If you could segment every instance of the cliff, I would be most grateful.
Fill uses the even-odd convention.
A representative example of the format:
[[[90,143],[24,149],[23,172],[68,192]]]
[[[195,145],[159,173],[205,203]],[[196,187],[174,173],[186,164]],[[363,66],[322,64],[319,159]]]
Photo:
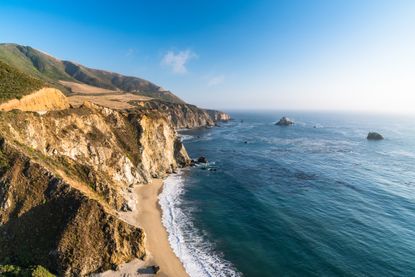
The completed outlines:
[[[105,270],[136,258],[143,258],[146,254],[144,243],[145,236],[143,230],[128,224],[118,217],[118,211],[136,209],[131,196],[131,187],[146,183],[154,177],[162,177],[189,163],[189,158],[184,148],[176,136],[176,132],[168,120],[160,112],[137,111],[116,111],[85,102],[81,107],[49,112],[43,115],[37,113],[16,111],[8,112],[0,112],[0,131],[1,135],[0,152],[0,233],[0,261],[7,261],[21,265],[41,265],[60,275],[73,276],[83,276],[93,272]]]
[[[205,126],[211,126],[220,121],[226,121],[230,119],[229,115],[223,112],[212,110],[201,109],[194,105],[181,103],[177,103],[155,100],[151,98],[134,95],[130,93],[126,93],[117,91],[113,91],[96,87],[70,82],[60,82],[71,88],[71,92],[68,97],[71,105],[75,106],[79,106],[86,100],[102,106],[117,110],[132,110],[137,109],[142,111],[147,110],[153,112],[161,112],[166,116],[177,129],[186,128],[195,128]]]
[[[206,126],[214,126],[216,122],[221,121],[226,121],[230,120],[230,116],[224,112],[213,110],[208,110],[202,109],[194,105],[188,104],[171,103],[167,102],[152,100],[154,101],[144,101],[133,103],[136,105],[142,110],[157,111],[165,115],[172,123],[176,129],[191,128],[196,128]]]
[[[212,120],[215,122],[223,121],[227,121],[231,120],[231,119],[230,115],[224,112],[215,110],[211,110],[207,109],[208,110],[205,110]]]

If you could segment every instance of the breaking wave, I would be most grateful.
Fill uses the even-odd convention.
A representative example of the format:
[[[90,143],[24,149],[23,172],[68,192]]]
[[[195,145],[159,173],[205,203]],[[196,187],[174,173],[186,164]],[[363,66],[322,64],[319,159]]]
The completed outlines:
[[[180,208],[183,201],[184,185],[184,179],[181,173],[171,175],[165,180],[162,193],[159,196],[159,201],[162,211],[162,222],[168,233],[169,242],[173,250],[183,264],[186,271],[190,276],[206,277],[215,276],[242,276],[235,269],[233,265],[222,258],[220,254],[215,252],[211,243],[202,235],[200,231],[196,229],[192,222],[190,215]]]

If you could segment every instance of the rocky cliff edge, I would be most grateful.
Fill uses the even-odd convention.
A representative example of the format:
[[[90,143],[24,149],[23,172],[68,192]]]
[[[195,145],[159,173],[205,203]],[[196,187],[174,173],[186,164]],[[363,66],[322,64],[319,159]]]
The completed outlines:
[[[147,254],[144,245],[145,235],[142,229],[128,224],[118,217],[118,210],[135,210],[134,198],[130,196],[132,187],[149,182],[153,177],[162,177],[189,163],[189,158],[171,123],[160,111],[116,111],[86,102],[82,107],[51,111],[45,114],[18,111],[0,112],[0,234],[0,259],[21,265],[39,264],[60,275],[71,276],[81,276],[115,267],[120,264],[136,258],[142,258]]]

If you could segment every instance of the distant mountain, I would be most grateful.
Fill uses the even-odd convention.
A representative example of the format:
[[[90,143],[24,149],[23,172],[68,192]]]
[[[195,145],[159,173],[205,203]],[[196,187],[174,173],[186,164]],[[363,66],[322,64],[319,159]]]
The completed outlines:
[[[70,61],[62,61],[29,46],[24,46],[15,44],[3,43],[0,46],[0,60],[10,65],[27,74],[38,78],[57,87],[65,92],[70,92],[70,88],[63,85],[60,81],[64,81],[75,82],[106,89],[123,92],[127,92],[138,95],[174,103],[186,103],[170,91],[166,91],[159,86],[140,78],[128,76],[102,70],[92,69]]]
[[[28,75],[7,64],[0,61],[0,103],[16,98],[19,99],[41,88],[45,85],[44,82]]]

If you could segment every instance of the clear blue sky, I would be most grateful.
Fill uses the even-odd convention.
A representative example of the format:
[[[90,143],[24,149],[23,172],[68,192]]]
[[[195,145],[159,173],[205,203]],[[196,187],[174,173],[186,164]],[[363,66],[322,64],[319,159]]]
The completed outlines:
[[[141,77],[154,82],[172,91],[187,101],[201,106],[214,108],[287,109],[411,111],[415,102],[415,1],[384,0],[271,0],[233,1],[214,0],[162,1],[158,0],[138,1],[53,1],[3,0],[0,4],[0,40],[32,46],[59,58],[78,62],[87,66]]]

